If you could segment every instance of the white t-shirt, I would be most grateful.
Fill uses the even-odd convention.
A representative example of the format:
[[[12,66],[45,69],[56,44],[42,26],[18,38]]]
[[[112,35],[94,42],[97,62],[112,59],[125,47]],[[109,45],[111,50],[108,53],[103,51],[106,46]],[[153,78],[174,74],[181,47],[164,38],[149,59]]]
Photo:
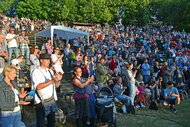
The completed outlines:
[[[32,87],[34,88],[31,88],[36,90],[37,85],[41,83],[44,83],[52,79],[52,76],[50,75],[54,73],[53,72],[51,69],[50,72],[48,70],[50,69],[43,69],[39,67],[37,68],[33,71],[31,75],[32,75],[32,82],[33,86]],[[42,89],[37,91],[42,100],[50,98],[53,94],[53,89],[54,91],[54,99],[57,100],[57,96],[55,88],[55,86],[52,86],[55,84],[52,84]],[[35,104],[37,104],[41,102],[36,93],[35,95]],[[51,71],[51,74],[50,73]]]
[[[54,63],[53,66],[55,70],[57,73],[60,72],[63,74],[64,72],[62,68],[62,63],[63,65],[62,61],[58,61],[55,65]],[[54,62],[59,58],[57,55],[53,54],[51,56],[51,61]]]
[[[10,42],[6,42],[8,43],[8,48],[15,47],[17,48],[18,47],[16,39],[11,40]],[[8,33],[6,37],[6,39],[10,39],[16,36],[15,34]]]
[[[15,95],[15,102],[19,102],[19,96],[18,98],[19,93],[18,90],[14,89],[12,89]],[[17,112],[20,111],[20,106],[18,104],[18,106],[14,108],[13,112]]]
[[[15,66],[16,66],[21,62],[17,59],[13,59],[12,61],[11,59],[11,64]]]

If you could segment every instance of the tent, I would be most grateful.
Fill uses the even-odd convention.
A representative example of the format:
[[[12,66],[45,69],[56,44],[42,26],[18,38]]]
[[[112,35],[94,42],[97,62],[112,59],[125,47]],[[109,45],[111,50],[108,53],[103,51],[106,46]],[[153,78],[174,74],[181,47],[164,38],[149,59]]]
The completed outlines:
[[[51,42],[53,43],[53,35],[56,34],[57,34],[58,39],[60,37],[62,37],[62,39],[66,39],[67,41],[67,43],[70,39],[79,38],[77,37],[87,36],[88,38],[88,44],[89,42],[89,34],[86,32],[85,32],[75,29],[63,26],[52,26],[39,32],[34,35],[35,43],[36,45],[36,37],[38,36],[47,37],[51,38]]]

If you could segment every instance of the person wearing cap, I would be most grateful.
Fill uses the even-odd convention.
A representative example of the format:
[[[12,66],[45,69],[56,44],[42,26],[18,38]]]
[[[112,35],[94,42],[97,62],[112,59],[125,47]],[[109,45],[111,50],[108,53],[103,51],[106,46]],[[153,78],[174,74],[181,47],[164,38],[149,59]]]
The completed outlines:
[[[165,100],[163,104],[165,106],[170,106],[171,111],[175,113],[178,111],[174,108],[175,103],[176,104],[180,104],[180,100],[179,93],[177,88],[173,86],[173,82],[168,82],[168,86],[164,91],[164,98]]]
[[[99,87],[102,87],[106,85],[107,81],[108,71],[105,66],[105,58],[102,57],[100,60],[100,63],[98,63],[96,71],[96,82],[98,83]]]
[[[33,84],[32,89],[36,90],[35,98],[34,102],[36,107],[36,117],[37,127],[44,127],[45,125],[45,117],[47,118],[48,124],[47,122],[47,127],[54,127],[55,121],[55,113],[58,109],[56,102],[57,99],[56,88],[60,86],[60,81],[62,78],[62,74],[58,73],[59,74],[54,74],[52,70],[49,69],[50,62],[50,58],[51,58],[49,54],[45,54],[43,53],[39,55],[40,66],[35,69],[34,70],[31,75],[32,81]]]

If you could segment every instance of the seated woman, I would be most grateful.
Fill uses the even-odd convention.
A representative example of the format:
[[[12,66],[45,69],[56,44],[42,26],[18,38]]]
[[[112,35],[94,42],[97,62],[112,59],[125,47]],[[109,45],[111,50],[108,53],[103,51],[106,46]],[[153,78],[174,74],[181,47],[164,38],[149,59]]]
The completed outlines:
[[[123,93],[127,87],[123,87],[122,80],[122,78],[118,76],[117,78],[117,82],[114,86],[113,89],[114,95],[116,98],[117,99],[122,102],[124,102],[126,106],[132,105],[131,98],[130,97],[123,94]],[[125,111],[124,113],[126,113]]]
[[[14,66],[8,65],[10,66],[6,66],[3,71],[4,79],[1,81],[0,82],[1,86],[0,84],[0,112],[1,110],[0,115],[1,117],[0,122],[0,126],[3,127],[25,127],[24,123],[21,122],[21,109],[20,105],[26,105],[30,103],[30,102],[21,101],[19,100],[23,98],[27,95],[26,91],[19,93],[19,90],[16,84],[16,82],[14,82],[14,80],[16,76],[17,68]]]
[[[175,103],[176,104],[180,104],[180,99],[178,89],[175,87],[173,87],[173,83],[172,82],[168,82],[168,89],[167,87],[164,91],[164,96],[165,100],[163,104],[165,105],[163,106],[170,106],[171,111],[175,113],[178,111],[174,108]]]

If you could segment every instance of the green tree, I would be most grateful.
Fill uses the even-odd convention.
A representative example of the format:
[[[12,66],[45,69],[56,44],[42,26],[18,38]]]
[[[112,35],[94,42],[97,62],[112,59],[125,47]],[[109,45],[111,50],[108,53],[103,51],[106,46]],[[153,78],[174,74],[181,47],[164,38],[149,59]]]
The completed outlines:
[[[1,0],[0,3],[0,13],[5,13],[5,11],[10,10],[12,5],[15,1],[16,0]]]
[[[123,24],[126,25],[131,25],[129,24],[138,25],[144,25],[149,22],[150,16],[148,10],[148,1],[146,0],[125,0],[123,5],[125,8],[124,7],[125,11],[125,12],[123,16],[122,15],[123,19]]]
[[[67,17],[69,13],[69,11],[67,7],[62,0],[22,0],[24,1],[20,1],[18,6],[17,11],[16,11],[19,17],[27,17],[33,19],[39,19],[48,20],[54,23],[57,21],[64,21]]]
[[[173,25],[174,26],[178,29],[180,30],[184,29],[188,31],[190,31],[190,27],[189,25],[190,19],[189,14],[190,10],[189,12],[190,1],[188,0],[151,0],[150,5],[149,3],[150,12],[151,10],[151,15],[154,15],[158,21],[162,21],[165,24]]]
[[[40,18],[42,12],[41,11],[41,6],[42,2],[39,0],[27,0],[25,1],[20,1],[19,3],[16,11],[18,16],[21,17],[25,17],[33,19],[37,19]]]

